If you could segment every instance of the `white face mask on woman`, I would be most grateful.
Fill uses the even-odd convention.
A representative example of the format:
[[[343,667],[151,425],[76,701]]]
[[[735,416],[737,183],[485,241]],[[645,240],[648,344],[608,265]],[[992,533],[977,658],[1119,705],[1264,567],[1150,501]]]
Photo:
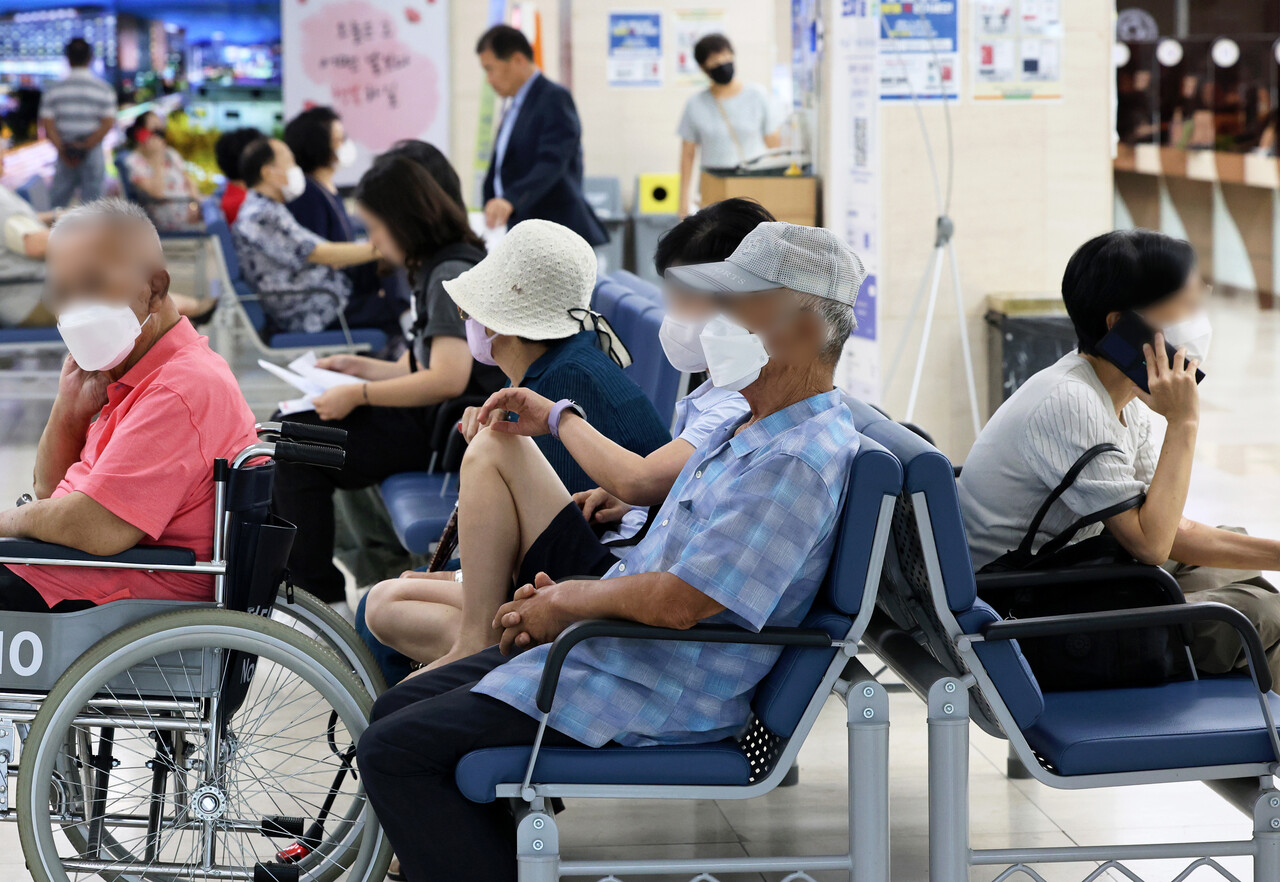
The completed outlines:
[[[1168,326],[1162,330],[1166,341],[1176,349],[1185,347],[1187,357],[1198,361],[1202,366],[1208,355],[1212,336],[1212,326],[1206,311],[1201,309],[1188,319]]]
[[[660,343],[665,354],[669,361],[677,370],[687,373],[701,372],[707,370],[707,360],[700,339],[700,335],[707,324],[707,320],[690,320],[677,318],[667,313],[664,317],[658,333]]]
[[[356,146],[351,140],[347,139],[341,145],[336,152],[336,158],[339,166],[345,168],[353,166],[357,160],[357,150]]]
[[[129,306],[85,301],[63,309],[58,320],[58,330],[77,365],[84,371],[93,372],[113,369],[123,362],[131,352],[144,324],[151,316],[140,324]]]
[[[769,356],[760,337],[723,316],[718,316],[707,322],[699,338],[706,359],[708,372],[714,385],[729,391],[739,392],[756,381],[759,377],[761,370],[769,361]]]

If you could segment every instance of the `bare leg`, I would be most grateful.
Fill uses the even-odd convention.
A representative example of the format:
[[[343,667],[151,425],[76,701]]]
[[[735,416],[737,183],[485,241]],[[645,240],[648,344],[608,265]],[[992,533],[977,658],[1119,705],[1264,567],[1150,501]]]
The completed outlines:
[[[454,581],[452,572],[387,580],[376,585],[370,591],[365,609],[366,624],[378,640],[416,661],[427,662],[438,658],[452,647],[457,633],[462,604],[462,584]]]
[[[434,668],[468,656],[496,643],[501,634],[492,627],[493,616],[511,594],[513,574],[533,541],[547,528],[557,513],[573,501],[557,475],[531,438],[499,434],[483,429],[469,445],[460,471],[459,550],[467,583],[462,595],[461,618],[452,650],[431,664]]]

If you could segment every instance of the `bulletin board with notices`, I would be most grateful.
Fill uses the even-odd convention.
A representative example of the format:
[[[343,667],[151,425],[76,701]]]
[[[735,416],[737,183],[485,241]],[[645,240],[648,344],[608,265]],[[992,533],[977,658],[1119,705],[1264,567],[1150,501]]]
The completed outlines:
[[[973,20],[971,30],[972,57],[971,92],[974,100],[989,101],[1061,100],[1063,96],[1063,0],[972,0]]]

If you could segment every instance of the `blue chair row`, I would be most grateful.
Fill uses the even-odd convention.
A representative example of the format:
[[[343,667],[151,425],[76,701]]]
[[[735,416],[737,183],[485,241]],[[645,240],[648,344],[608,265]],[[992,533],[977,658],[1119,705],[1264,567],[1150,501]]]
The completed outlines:
[[[216,199],[207,199],[202,204],[202,213],[208,234],[212,239],[215,250],[215,264],[222,277],[224,291],[236,295],[225,299],[214,319],[217,328],[245,338],[264,355],[276,357],[297,355],[309,350],[324,353],[366,351],[379,351],[387,345],[386,335],[380,330],[368,328],[344,328],[316,333],[281,333],[272,331],[260,301],[262,295],[254,291],[243,276],[229,227]]]
[[[607,319],[631,352],[633,364],[625,371],[642,389],[661,415],[672,416],[681,378],[664,356],[657,335],[663,317],[658,290],[628,273],[598,279],[593,298],[593,307]],[[455,453],[442,456],[429,471],[401,473],[386,479],[379,488],[397,536],[404,547],[414,554],[426,554],[441,534],[451,515],[458,496],[456,469],[461,458],[455,444]],[[453,425],[461,415],[461,407],[437,417],[437,425],[443,427],[447,434],[436,439],[435,450],[444,451],[449,445]],[[613,279],[626,275],[647,288],[641,293]]]
[[[545,716],[552,708],[562,663],[575,645],[595,637],[767,644],[785,647],[777,663],[754,692],[751,723],[740,737],[702,745],[584,748],[541,748],[539,738],[533,746],[480,750],[464,756],[456,769],[459,790],[474,803],[516,800],[520,882],[548,882],[564,876],[625,877],[659,872],[709,878],[722,873],[790,873],[788,879],[810,878],[815,871],[841,871],[859,882],[887,882],[888,874],[888,700],[884,689],[855,658],[862,634],[873,613],[895,502],[902,488],[899,462],[877,442],[864,437],[852,468],[836,548],[824,583],[808,615],[799,628],[768,628],[758,634],[731,627],[699,626],[684,632],[616,621],[583,622],[568,628],[553,644],[538,691],[537,704]],[[638,861],[560,861],[557,822],[549,804],[555,798],[741,799],[763,795],[774,789],[790,769],[821,708],[834,692],[847,704],[849,767],[849,835],[847,851],[837,855]]]
[[[978,595],[950,462],[925,439],[862,404],[852,405],[860,431],[884,445],[904,466],[904,490],[896,505],[877,614],[868,630],[867,643],[928,705],[931,882],[968,881],[970,866],[1004,867],[1003,879],[1020,872],[1039,879],[1024,868],[1034,863],[1113,862],[1127,878],[1138,879],[1121,861],[1172,858],[1192,862],[1179,879],[1225,855],[1251,855],[1256,879],[1280,879],[1280,796],[1271,778],[1280,764],[1280,738],[1274,720],[1280,708],[1260,639],[1245,616],[1222,604],[1196,603],[1003,621]],[[1243,841],[1040,848],[970,849],[968,822],[968,725],[969,717],[987,732],[1006,739],[1031,775],[1048,786],[1072,790],[1191,780],[1203,780],[1254,818],[1254,837]],[[1245,674],[1171,682],[1145,687],[1049,692],[1042,690],[1017,640],[1191,624],[1207,620],[1225,621],[1239,632],[1251,669]]]
[[[670,421],[674,411],[674,406],[682,387],[682,374],[672,366],[663,353],[658,334],[664,313],[661,296],[657,288],[627,272],[621,271],[597,280],[592,302],[593,308],[607,319],[632,355],[633,363],[625,372],[645,393],[659,414]]]

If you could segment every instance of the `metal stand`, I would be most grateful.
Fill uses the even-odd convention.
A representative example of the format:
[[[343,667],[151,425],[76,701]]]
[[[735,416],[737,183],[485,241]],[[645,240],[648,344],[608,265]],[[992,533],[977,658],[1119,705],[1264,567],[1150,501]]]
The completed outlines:
[[[981,427],[975,378],[959,271],[954,248],[955,225],[950,217],[944,214],[937,218],[935,242],[930,264],[918,287],[907,323],[886,379],[886,386],[891,384],[915,323],[925,288],[925,279],[930,279],[929,296],[910,393],[904,419],[908,423],[913,419],[927,354],[942,276],[944,259],[949,260],[966,378],[974,433],[976,437]]]

